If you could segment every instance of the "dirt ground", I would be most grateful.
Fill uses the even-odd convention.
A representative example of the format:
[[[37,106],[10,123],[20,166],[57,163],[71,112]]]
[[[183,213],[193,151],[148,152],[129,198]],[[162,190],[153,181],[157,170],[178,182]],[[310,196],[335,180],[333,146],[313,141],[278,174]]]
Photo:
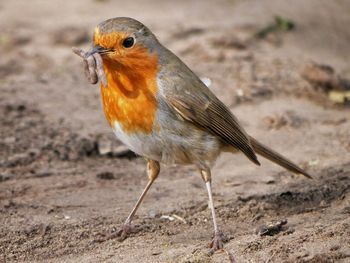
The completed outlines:
[[[122,243],[114,240],[95,242],[122,223],[147,182],[144,159],[120,151],[120,145],[105,121],[101,105],[98,86],[91,86],[84,77],[81,62],[71,51],[71,46],[89,47],[92,30],[97,23],[110,17],[129,16],[144,22],[158,36],[159,40],[188,64],[198,75],[212,79],[211,88],[232,110],[250,134],[292,159],[314,175],[313,181],[296,176],[264,160],[261,167],[256,167],[242,155],[222,154],[213,170],[213,188],[219,223],[228,238],[225,248],[233,254],[236,262],[350,262],[350,107],[332,104],[323,90],[317,89],[302,78],[300,72],[309,61],[331,65],[343,78],[350,78],[350,1],[309,0],[163,1],[114,1],[102,0],[72,1],[17,0],[0,2],[0,114],[0,262],[229,262],[225,252],[218,252],[209,258],[207,248],[212,235],[212,225],[205,187],[194,167],[163,167],[160,175],[138,213],[135,223],[140,230]],[[273,21],[275,14],[295,22],[295,28],[290,31],[280,30],[259,38],[253,35]],[[281,230],[266,236],[256,234],[259,226],[283,219],[288,221]]]

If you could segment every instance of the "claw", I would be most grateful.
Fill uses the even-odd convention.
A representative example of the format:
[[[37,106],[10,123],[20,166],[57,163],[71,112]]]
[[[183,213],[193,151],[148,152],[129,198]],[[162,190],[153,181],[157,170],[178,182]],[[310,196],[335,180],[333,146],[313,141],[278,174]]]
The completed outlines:
[[[98,239],[94,241],[100,243],[112,239],[116,239],[121,242],[126,239],[129,235],[130,234],[134,232],[134,227],[129,223],[124,223],[120,228],[118,231],[115,231],[99,239]]]
[[[125,222],[117,232],[111,234],[112,238],[118,238],[119,241],[122,241],[126,239],[130,233],[132,233],[133,228],[131,224],[129,223],[125,224]]]
[[[212,254],[216,251],[222,249],[223,249],[223,245],[226,240],[226,239],[221,231],[218,231],[214,233],[214,236],[210,244],[210,253]]]

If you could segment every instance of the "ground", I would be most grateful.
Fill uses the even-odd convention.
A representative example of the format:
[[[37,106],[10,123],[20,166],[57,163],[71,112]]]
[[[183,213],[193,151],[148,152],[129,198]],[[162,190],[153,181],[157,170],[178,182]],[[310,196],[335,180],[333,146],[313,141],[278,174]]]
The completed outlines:
[[[110,1],[106,0],[72,1],[17,0],[0,3],[0,86],[1,90],[0,107],[0,262],[229,262],[228,254],[219,251],[210,257],[207,253],[212,233],[212,225],[205,187],[194,167],[162,167],[160,176],[150,191],[135,220],[140,230],[124,241],[112,240],[97,242],[107,233],[118,227],[124,220],[146,183],[145,160],[124,151],[105,121],[101,105],[98,86],[90,85],[84,77],[81,62],[71,51],[71,46],[88,48],[93,27],[104,19],[117,16],[130,16],[142,21],[158,36],[159,40],[188,64],[200,76],[212,79],[211,89],[235,114],[250,134],[295,161],[314,176],[312,180],[296,176],[260,158],[262,167],[255,166],[242,155],[223,154],[212,171],[214,197],[219,223],[227,237],[226,250],[232,254],[236,262],[350,262],[350,108],[342,105],[333,105],[324,91],[316,88],[302,78],[301,73],[309,61],[330,65],[344,78],[350,78],[350,38],[349,21],[350,4],[346,1],[310,0],[285,1],[281,0],[209,1]],[[290,31],[277,30],[262,37],[253,36],[274,21],[276,15],[292,20],[296,26]],[[256,233],[262,226],[278,220],[287,220],[281,231],[262,236]]]

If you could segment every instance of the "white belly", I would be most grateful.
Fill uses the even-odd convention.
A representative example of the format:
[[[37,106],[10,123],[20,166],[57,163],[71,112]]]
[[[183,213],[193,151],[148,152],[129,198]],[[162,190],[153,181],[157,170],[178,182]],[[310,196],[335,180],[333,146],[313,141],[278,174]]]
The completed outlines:
[[[113,130],[118,139],[131,149],[131,150],[137,154],[157,161],[161,161],[162,151],[161,146],[157,139],[151,134],[149,135],[141,133],[136,133],[128,134],[130,133],[125,133],[119,123],[115,121]]]

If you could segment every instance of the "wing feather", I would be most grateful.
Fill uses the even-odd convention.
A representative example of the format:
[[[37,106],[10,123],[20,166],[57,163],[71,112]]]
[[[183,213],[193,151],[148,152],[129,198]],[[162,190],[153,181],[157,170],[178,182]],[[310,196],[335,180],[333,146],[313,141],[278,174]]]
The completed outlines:
[[[248,136],[238,122],[238,121],[224,104],[215,97],[211,98],[207,96],[197,96],[195,97],[190,94],[188,96],[171,94],[172,95],[166,97],[167,104],[170,106],[187,121],[189,121],[214,134],[221,138],[226,143],[242,151],[250,160],[259,165],[260,164],[253,149]]]

